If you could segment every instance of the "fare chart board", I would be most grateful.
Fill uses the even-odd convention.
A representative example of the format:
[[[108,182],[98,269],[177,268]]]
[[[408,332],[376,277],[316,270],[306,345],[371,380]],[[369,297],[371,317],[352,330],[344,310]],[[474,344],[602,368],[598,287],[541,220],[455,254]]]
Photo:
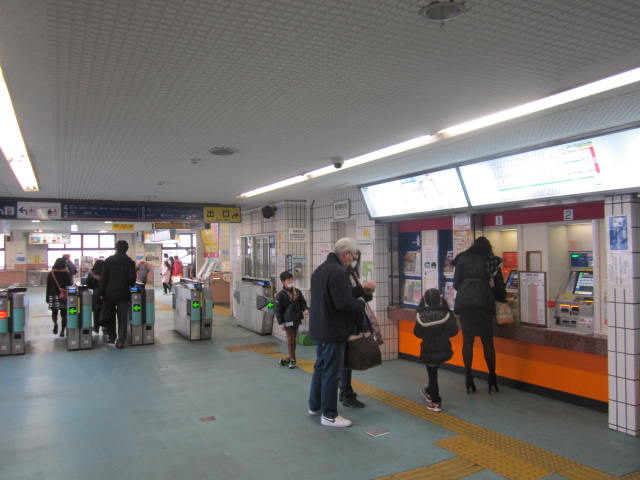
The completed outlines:
[[[428,173],[368,186],[360,187],[371,217],[377,218],[469,207],[456,169],[450,169]]]
[[[472,206],[514,202],[576,194],[633,188],[640,185],[640,128],[615,133],[481,162],[459,167],[465,188]]]

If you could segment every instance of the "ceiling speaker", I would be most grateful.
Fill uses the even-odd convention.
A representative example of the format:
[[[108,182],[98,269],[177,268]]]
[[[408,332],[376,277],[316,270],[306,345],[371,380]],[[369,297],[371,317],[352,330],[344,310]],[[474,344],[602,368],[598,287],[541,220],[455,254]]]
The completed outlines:
[[[277,209],[276,207],[267,205],[262,208],[262,214],[264,218],[268,219],[273,217],[274,216]]]

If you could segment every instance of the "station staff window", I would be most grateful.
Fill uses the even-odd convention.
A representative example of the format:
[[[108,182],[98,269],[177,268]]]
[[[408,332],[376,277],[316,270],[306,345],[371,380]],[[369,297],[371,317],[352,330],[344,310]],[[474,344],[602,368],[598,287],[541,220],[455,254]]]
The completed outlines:
[[[178,256],[179,258],[185,266],[190,264],[195,260],[196,244],[197,246],[196,234],[187,233],[189,234],[177,234],[177,241],[165,242],[162,243],[162,247],[163,259],[165,253],[172,257]]]
[[[80,267],[79,271],[82,276],[86,275],[93,265],[96,259],[105,259],[114,254],[115,248],[115,234],[71,234],[69,244],[49,244],[47,255],[49,269],[53,266],[55,260],[65,254],[69,254],[73,262]]]
[[[4,270],[5,268],[5,237],[4,235],[0,235],[0,270]]]
[[[276,259],[276,240],[275,235],[257,235],[259,236],[242,237],[242,275],[245,277],[268,279],[275,277]]]

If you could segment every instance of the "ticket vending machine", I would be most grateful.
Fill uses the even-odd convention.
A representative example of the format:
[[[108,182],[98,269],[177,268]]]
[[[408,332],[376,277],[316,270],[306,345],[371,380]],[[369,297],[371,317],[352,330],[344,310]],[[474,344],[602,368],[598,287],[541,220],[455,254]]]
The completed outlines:
[[[92,291],[85,286],[72,286],[67,289],[68,293],[67,302],[67,332],[66,336],[67,342],[67,350],[73,350],[90,349],[93,347],[92,330]]]
[[[570,268],[565,285],[557,297],[554,314],[555,326],[574,330],[581,333],[594,333],[594,288],[593,259],[592,252],[569,252],[570,258]]]
[[[0,291],[0,356],[7,355],[18,355],[25,354],[26,350],[26,322],[28,306],[26,295],[27,288],[23,287],[10,287],[7,289]]]
[[[205,288],[201,282],[182,279],[180,283],[174,285],[176,303],[174,311],[174,329],[180,334],[189,340],[204,340],[211,339],[212,335],[213,317],[213,300],[212,293],[210,288]]]
[[[137,284],[130,288],[131,298],[131,303],[129,315],[128,336],[132,346],[145,345],[154,343],[155,309],[154,302],[154,293],[153,289],[145,289],[143,284]]]
[[[506,284],[507,300],[515,319],[516,324],[519,323],[520,318],[519,297],[519,279],[518,270],[512,269],[509,273],[507,277]]]

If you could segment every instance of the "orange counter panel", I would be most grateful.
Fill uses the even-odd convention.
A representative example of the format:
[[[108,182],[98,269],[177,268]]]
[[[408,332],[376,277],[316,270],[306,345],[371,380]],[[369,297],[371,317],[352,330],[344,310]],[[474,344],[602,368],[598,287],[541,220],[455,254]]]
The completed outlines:
[[[497,375],[510,379],[604,402],[608,402],[608,386],[607,357],[579,352],[495,337],[494,341],[496,349]],[[413,335],[414,321],[399,320],[399,353],[420,357],[420,340]],[[454,356],[448,363],[463,367],[462,354],[462,336],[460,332],[452,341]],[[474,347],[473,369],[487,371],[480,341],[477,337]]]

